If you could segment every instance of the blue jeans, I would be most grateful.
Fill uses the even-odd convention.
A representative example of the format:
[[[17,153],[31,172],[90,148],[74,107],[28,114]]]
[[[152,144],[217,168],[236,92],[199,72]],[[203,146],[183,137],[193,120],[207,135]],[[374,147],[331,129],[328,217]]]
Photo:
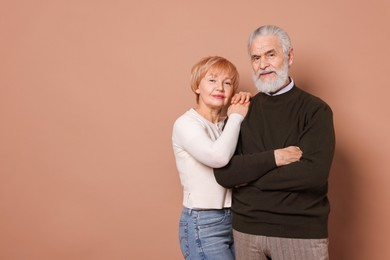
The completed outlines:
[[[232,214],[230,209],[204,210],[195,210],[184,207],[181,215],[179,227],[179,237],[181,250],[183,255],[186,260],[234,260],[234,247],[231,223]]]

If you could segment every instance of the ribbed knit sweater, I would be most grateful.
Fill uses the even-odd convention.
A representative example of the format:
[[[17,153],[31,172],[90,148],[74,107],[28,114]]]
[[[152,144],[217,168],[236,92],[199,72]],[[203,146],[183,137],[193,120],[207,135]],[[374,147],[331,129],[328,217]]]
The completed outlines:
[[[221,167],[226,165],[234,153],[236,146],[241,123],[244,117],[236,113],[232,113],[225,125],[223,120],[215,124],[206,119],[193,109],[190,109],[176,120],[173,127],[172,140],[173,148],[177,167],[183,189],[183,206],[193,209],[216,209],[229,208],[231,205],[231,190],[223,187],[216,182],[213,172],[213,168]],[[224,132],[221,131],[224,126]]]
[[[329,173],[334,153],[335,141],[332,110],[324,101],[294,86],[291,90],[286,93],[275,96],[270,96],[260,92],[253,98],[247,115],[241,125],[241,130],[235,154],[227,166],[214,170],[217,182],[228,189],[241,184],[247,184],[233,189],[233,228],[241,232],[258,235],[292,238],[324,238],[328,237],[327,226],[329,211],[329,204],[327,196]],[[286,147],[291,145],[299,146],[303,153],[300,161],[285,166],[277,167],[275,163],[274,150]]]

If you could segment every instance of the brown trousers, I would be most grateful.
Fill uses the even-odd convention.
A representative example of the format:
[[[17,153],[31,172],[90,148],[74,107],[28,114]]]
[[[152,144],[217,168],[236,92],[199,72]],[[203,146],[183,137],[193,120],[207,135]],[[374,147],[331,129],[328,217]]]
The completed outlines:
[[[233,230],[235,252],[236,260],[329,260],[328,251],[328,239],[299,239],[289,238],[271,237],[247,234]]]

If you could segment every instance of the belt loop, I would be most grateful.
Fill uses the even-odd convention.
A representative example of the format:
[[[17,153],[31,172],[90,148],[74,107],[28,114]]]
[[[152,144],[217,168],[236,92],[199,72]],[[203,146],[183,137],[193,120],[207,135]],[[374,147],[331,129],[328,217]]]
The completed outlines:
[[[188,210],[188,215],[190,216],[192,212],[192,209],[190,207]]]

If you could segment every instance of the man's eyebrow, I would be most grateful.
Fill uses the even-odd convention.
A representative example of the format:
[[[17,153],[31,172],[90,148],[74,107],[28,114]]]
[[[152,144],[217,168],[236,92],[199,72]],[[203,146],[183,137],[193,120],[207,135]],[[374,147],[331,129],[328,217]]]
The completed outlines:
[[[270,49],[272,50],[267,50],[269,51],[265,52],[266,55],[277,51],[274,49]]]
[[[260,57],[264,55],[270,54],[276,52],[276,49],[271,49],[265,52],[260,54],[253,54],[251,55],[252,59],[254,57]]]

